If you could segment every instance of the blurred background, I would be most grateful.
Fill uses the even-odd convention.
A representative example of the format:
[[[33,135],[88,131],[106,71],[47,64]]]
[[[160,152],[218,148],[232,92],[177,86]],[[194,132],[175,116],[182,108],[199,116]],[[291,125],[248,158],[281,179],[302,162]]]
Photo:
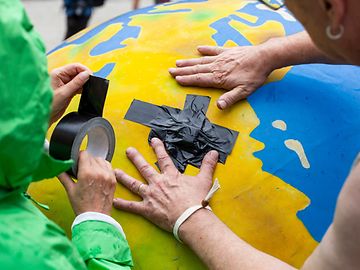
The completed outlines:
[[[23,3],[36,29],[41,35],[46,45],[47,51],[49,51],[60,43],[65,37],[67,30],[67,26],[68,20],[64,6],[64,0],[22,0]],[[135,0],[106,0],[103,6],[92,8],[92,12],[87,25],[95,25],[105,21],[126,12],[133,10],[134,8],[140,8],[153,5],[155,1],[153,0],[142,0],[138,1],[137,6]]]

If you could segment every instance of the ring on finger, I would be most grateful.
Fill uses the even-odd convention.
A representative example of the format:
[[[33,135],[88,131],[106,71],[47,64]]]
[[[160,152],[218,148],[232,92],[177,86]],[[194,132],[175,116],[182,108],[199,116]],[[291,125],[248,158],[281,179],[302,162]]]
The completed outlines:
[[[146,191],[143,189],[147,186],[145,184],[140,184],[138,187],[137,192],[138,194],[142,194]]]

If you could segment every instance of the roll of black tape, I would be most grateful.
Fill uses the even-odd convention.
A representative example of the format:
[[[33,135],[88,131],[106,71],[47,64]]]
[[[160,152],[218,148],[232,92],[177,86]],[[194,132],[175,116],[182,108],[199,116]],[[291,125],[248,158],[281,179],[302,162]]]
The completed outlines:
[[[96,157],[101,157],[111,162],[114,153],[115,145],[115,136],[114,131],[111,125],[106,119],[102,118],[103,107],[105,102],[108,86],[108,81],[97,77],[91,76],[88,82],[85,84],[79,106],[78,112],[73,112],[68,114],[60,120],[53,132],[50,141],[49,153],[53,157],[60,160],[65,160],[74,159],[74,164],[68,173],[76,178],[78,169],[78,161],[81,144],[87,135],[87,151],[92,155]]]

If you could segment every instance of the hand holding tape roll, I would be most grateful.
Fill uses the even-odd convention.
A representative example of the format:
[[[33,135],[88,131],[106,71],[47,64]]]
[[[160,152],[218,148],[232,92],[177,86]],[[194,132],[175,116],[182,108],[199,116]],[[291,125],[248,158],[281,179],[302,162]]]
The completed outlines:
[[[103,158],[110,162],[113,156],[115,148],[115,133],[109,121],[102,117],[103,113],[103,109],[106,98],[109,82],[107,79],[91,76],[84,86],[81,98],[77,112],[72,112],[63,117],[56,126],[52,134],[50,141],[49,152],[52,157],[61,160],[74,160],[74,164],[68,173],[76,178],[78,169],[78,159],[81,145],[85,137],[88,136],[87,151],[93,156]]]

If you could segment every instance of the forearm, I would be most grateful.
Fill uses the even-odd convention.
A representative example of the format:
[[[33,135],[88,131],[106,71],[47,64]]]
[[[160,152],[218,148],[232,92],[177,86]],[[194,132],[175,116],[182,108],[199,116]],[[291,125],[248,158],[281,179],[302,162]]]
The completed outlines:
[[[218,269],[261,270],[265,269],[290,270],[294,268],[283,262],[254,248],[239,238],[223,223],[211,212],[205,209],[195,212],[180,228],[180,237],[201,259],[205,263],[209,269]]]
[[[300,32],[300,33],[285,37],[275,38],[271,39],[264,43],[259,46],[263,49],[266,59],[268,59],[268,65],[274,70],[280,68],[294,65],[316,63],[337,64],[341,64],[326,56],[322,51],[318,49],[311,39],[307,32]]]

